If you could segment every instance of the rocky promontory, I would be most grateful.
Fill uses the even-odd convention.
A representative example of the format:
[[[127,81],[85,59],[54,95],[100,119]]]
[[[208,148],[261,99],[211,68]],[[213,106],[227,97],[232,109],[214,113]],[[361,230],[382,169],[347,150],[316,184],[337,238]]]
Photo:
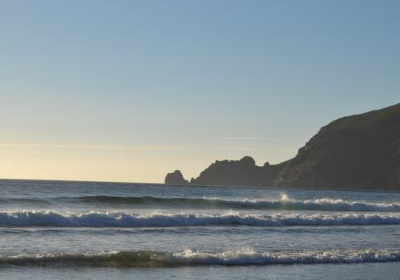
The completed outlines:
[[[239,160],[229,160],[217,161],[204,170],[197,178],[191,180],[189,184],[198,185],[256,186],[274,186],[310,188],[353,189],[400,190],[400,104],[386,108],[357,115],[350,116],[338,119],[325,126],[300,149],[294,158],[280,164],[272,165],[267,163],[258,167],[252,157],[247,156]],[[165,184],[180,184],[187,183],[180,172],[176,171],[167,175]]]

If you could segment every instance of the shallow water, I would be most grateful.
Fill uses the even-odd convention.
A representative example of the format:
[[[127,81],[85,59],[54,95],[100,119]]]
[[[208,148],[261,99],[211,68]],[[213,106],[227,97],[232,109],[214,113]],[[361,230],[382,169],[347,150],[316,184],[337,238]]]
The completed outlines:
[[[88,279],[306,279],[397,279],[400,271],[400,194],[391,192],[370,192],[291,190],[268,188],[240,187],[177,187],[158,185],[77,182],[0,180],[0,279]]]

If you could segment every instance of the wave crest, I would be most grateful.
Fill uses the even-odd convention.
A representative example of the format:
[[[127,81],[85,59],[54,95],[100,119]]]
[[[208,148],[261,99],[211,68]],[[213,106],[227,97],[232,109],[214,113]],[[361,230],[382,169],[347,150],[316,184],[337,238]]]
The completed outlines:
[[[140,206],[147,206],[160,208],[164,207],[177,209],[178,208],[223,209],[250,210],[288,210],[331,211],[373,212],[400,212],[400,203],[377,203],[358,201],[348,201],[340,199],[333,199],[327,198],[303,200],[291,199],[285,196],[278,200],[227,200],[216,198],[165,198],[149,196],[133,197],[107,196],[84,196],[82,197],[64,197],[42,198],[22,198],[0,199],[0,203],[8,203],[13,204],[17,203],[28,204],[42,204],[42,205],[58,203],[79,203],[92,204],[109,205],[113,206],[120,205],[133,207]]]
[[[400,261],[400,250],[373,250],[369,249],[365,250],[327,251],[281,252],[264,252],[260,253],[250,249],[243,249],[245,250],[223,252],[221,253],[205,253],[188,250],[177,253],[150,251],[124,252],[115,252],[92,254],[53,254],[30,256],[21,255],[9,257],[0,257],[0,265],[20,265],[43,266],[47,265],[82,266],[121,267],[161,267],[184,266],[213,265],[240,266],[250,265],[297,264],[359,263],[382,262],[393,262]]]
[[[82,202],[89,203],[116,204],[145,205],[153,205],[158,207],[163,206],[177,208],[193,207],[198,208],[242,209],[267,210],[300,210],[323,211],[351,211],[374,212],[400,212],[400,204],[394,203],[373,203],[358,201],[348,201],[340,199],[336,199],[324,198],[311,200],[303,200],[291,199],[285,196],[278,200],[225,200],[217,198],[162,198],[149,196],[137,197],[96,196],[88,196],[79,198]]]
[[[0,226],[5,227],[172,227],[195,226],[306,226],[330,226],[353,225],[396,225],[400,224],[400,214],[392,213],[370,214],[341,213],[329,214],[291,214],[283,213],[266,215],[256,214],[240,214],[231,212],[224,214],[182,214],[155,213],[135,214],[120,212],[89,212],[80,214],[74,213],[60,213],[52,211],[16,211],[12,212],[0,212]]]

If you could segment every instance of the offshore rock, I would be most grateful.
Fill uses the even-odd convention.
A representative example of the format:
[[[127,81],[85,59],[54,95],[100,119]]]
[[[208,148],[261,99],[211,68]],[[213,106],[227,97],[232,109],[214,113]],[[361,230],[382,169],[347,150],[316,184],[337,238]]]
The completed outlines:
[[[165,184],[172,185],[185,185],[189,182],[186,180],[185,180],[180,170],[175,170],[174,172],[170,173],[167,174],[165,180]]]

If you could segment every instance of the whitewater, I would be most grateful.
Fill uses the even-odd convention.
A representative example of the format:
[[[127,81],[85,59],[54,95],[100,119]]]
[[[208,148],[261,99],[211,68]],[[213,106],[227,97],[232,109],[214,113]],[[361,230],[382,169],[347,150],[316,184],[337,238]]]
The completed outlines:
[[[43,199],[37,198],[18,198],[0,199],[0,205],[19,203],[26,205],[51,205],[55,203],[80,203],[95,205],[111,206],[151,207],[162,207],[178,209],[182,208],[211,209],[262,210],[294,210],[327,211],[345,211],[368,212],[400,212],[400,203],[370,203],[363,201],[349,201],[341,199],[332,199],[326,198],[301,200],[291,199],[284,194],[279,200],[249,200],[245,199],[241,200],[227,200],[215,198],[186,198],[180,197],[168,198],[147,196],[137,197],[97,196],[69,197],[52,197]]]
[[[239,266],[254,265],[295,264],[341,264],[362,263],[385,262],[395,262],[400,261],[400,250],[361,250],[325,251],[287,252],[257,252],[248,248],[242,250],[217,253],[207,253],[194,251],[187,249],[181,252],[171,253],[165,252],[147,251],[127,252],[129,251],[115,252],[106,252],[94,254],[48,254],[31,256],[27,255],[20,255],[0,258],[0,265],[17,265],[21,266],[34,265],[55,265],[97,267],[163,267],[209,265]]]
[[[255,214],[236,214],[232,213],[218,214],[178,214],[160,213],[132,214],[117,212],[108,212],[104,213],[98,212],[92,212],[79,214],[71,213],[63,214],[51,211],[23,211],[21,212],[0,212],[0,227],[178,227],[201,226],[261,226],[265,227],[284,226],[322,226],[359,225],[400,225],[400,214],[347,214],[277,214],[265,215]]]
[[[400,268],[400,194],[396,192],[372,192],[297,190],[269,188],[241,187],[188,187],[115,183],[0,180],[0,279],[21,279],[29,273],[31,279],[136,279],[347,279],[397,279]]]

